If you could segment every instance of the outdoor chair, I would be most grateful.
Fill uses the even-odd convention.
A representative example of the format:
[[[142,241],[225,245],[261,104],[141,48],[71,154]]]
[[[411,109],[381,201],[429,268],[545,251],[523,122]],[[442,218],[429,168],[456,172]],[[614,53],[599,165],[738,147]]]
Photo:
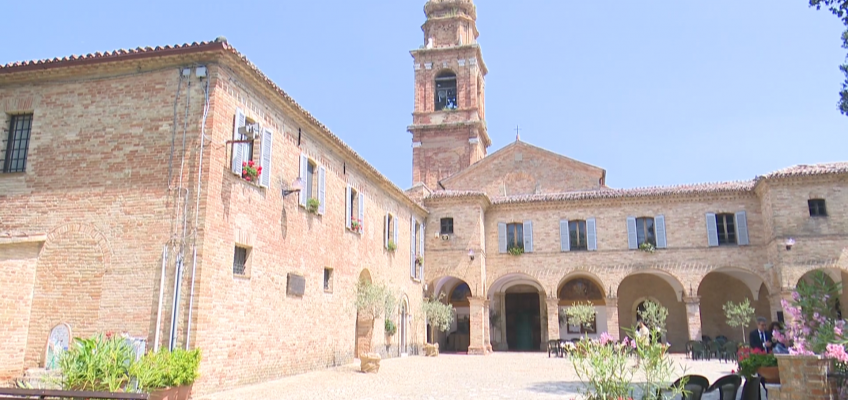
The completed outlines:
[[[550,358],[552,352],[557,357],[565,357],[565,349],[566,351],[565,345],[566,341],[561,339],[556,340],[549,340],[548,345],[548,357]]]
[[[720,344],[714,341],[709,342],[705,343],[705,350],[707,354],[707,359],[710,360],[713,358],[718,358],[719,356]]]
[[[692,360],[706,359],[707,355],[706,350],[703,343],[699,342],[693,342],[692,345]]]
[[[709,379],[700,375],[687,375],[675,381],[667,391],[669,391],[673,388],[679,387],[682,381],[686,379],[685,385],[683,386],[684,392],[682,396],[682,400],[700,400],[703,394],[709,386]],[[662,398],[661,393],[663,391],[657,391],[657,398]]]
[[[702,335],[702,342],[706,343],[711,341],[712,340],[710,336],[704,335]]]
[[[737,392],[742,384],[742,378],[738,375],[732,374],[734,375],[727,375],[720,378],[716,381],[707,389],[705,393],[710,393],[717,390],[719,395],[719,400],[735,400]]]
[[[762,378],[758,377],[754,377],[750,378],[747,378],[742,390],[740,400],[761,400],[761,392]]]
[[[727,343],[728,339],[727,337],[723,335],[720,335],[715,338],[716,343],[717,342]]]
[[[692,358],[692,348],[694,343],[696,343],[696,341],[691,340],[686,342],[685,347],[686,358]]]
[[[719,359],[728,362],[737,362],[738,343],[730,341],[721,346],[720,354]]]

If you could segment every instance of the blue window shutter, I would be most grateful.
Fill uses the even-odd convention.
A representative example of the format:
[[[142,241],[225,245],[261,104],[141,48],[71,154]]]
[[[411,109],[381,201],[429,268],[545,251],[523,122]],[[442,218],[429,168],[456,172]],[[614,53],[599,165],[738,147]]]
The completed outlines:
[[[638,248],[638,243],[636,227],[636,217],[627,217],[626,223],[628,239],[628,247],[630,250],[634,250]]]
[[[500,222],[502,223],[498,223],[498,245],[499,253],[507,253],[507,242],[506,223]]]
[[[423,220],[420,225],[419,240],[419,254],[423,259],[424,255],[425,237],[425,223]],[[419,279],[424,280],[424,263],[422,260],[419,271]]]
[[[305,186],[307,179],[307,169],[308,159],[305,154],[300,154],[300,168],[299,177],[301,178]],[[307,203],[309,193],[308,192],[309,188],[305,188],[299,192],[299,202],[301,206],[305,207]]]
[[[708,246],[714,247],[719,245],[718,238],[717,226],[716,215],[713,213],[706,213],[705,216],[707,230],[708,240]]]
[[[667,242],[664,215],[659,215],[654,218],[655,231],[656,239],[656,248],[662,249],[667,247]]]
[[[416,241],[415,219],[413,215],[410,219],[410,245],[411,243],[410,252],[410,276],[414,279],[416,276],[416,267],[415,263],[416,255],[415,253]]]
[[[569,220],[561,220],[560,223],[561,248],[561,251],[570,251],[570,243]]]
[[[590,218],[586,220],[587,242],[587,250],[592,251],[596,251],[597,249],[596,219],[594,218]]]
[[[364,211],[365,197],[364,193],[359,193],[357,197],[358,197],[358,217],[360,225],[360,231],[363,235],[364,233]]]
[[[244,150],[246,146],[246,143],[232,143],[232,172],[240,176],[242,172],[242,164],[245,160],[246,155]],[[243,140],[244,138],[238,131],[240,127],[246,126],[246,118],[244,113],[241,109],[237,109],[234,122],[233,140]]]
[[[317,200],[319,201],[318,214],[322,216],[325,212],[325,185],[326,171],[324,167],[319,167],[318,170]]]
[[[523,227],[524,243],[524,249],[525,253],[533,253],[533,242],[532,225],[532,221],[524,221]]]
[[[735,214],[737,235],[737,245],[749,245],[749,239],[747,221],[747,216],[745,211],[740,211]]]
[[[388,249],[389,236],[390,232],[389,219],[389,213],[385,213],[387,214],[384,217],[384,248]]]
[[[346,186],[345,205],[345,227],[349,229],[351,228],[351,216],[353,204],[352,206],[351,202],[351,198],[352,190],[350,185]]]
[[[273,138],[272,131],[266,127],[263,131],[261,146],[262,155],[260,164],[263,170],[260,176],[260,185],[269,189],[270,186],[272,170],[272,146]]]
[[[392,221],[393,221],[393,225],[394,243],[396,247],[396,249],[399,245],[398,239],[399,235],[398,230],[398,220],[396,216],[393,216]]]

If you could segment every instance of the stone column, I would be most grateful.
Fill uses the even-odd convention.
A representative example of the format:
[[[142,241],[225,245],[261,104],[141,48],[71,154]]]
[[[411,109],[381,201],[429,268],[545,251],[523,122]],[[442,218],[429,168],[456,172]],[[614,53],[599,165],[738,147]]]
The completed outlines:
[[[485,326],[487,317],[485,315],[487,311],[485,303],[487,299],[480,297],[469,297],[470,327],[468,355],[485,355],[489,353],[485,342],[485,335],[486,331]]]
[[[617,297],[610,297],[605,299],[606,307],[607,329],[608,333],[616,340],[620,340],[620,327],[618,307],[618,301]]]
[[[548,340],[555,340],[560,339],[559,310],[559,298],[550,298],[549,296],[546,300],[547,322],[547,334]],[[547,342],[542,344],[547,346]]]
[[[702,328],[700,310],[700,297],[694,296],[683,297],[686,306],[688,327],[689,340],[693,340],[700,341],[702,336]]]
[[[484,314],[485,318],[484,331],[484,342],[487,353],[492,353],[491,336],[491,331],[490,310],[491,302],[487,299],[484,303]]]

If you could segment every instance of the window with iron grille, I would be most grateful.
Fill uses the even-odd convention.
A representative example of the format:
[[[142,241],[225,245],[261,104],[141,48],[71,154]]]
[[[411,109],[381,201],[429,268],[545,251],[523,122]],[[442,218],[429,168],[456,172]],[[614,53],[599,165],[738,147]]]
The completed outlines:
[[[808,204],[810,216],[827,216],[825,204],[825,199],[808,199]]]
[[[23,114],[19,115],[12,115],[11,118],[8,137],[6,143],[6,149],[4,157],[3,170],[4,173],[24,172],[26,169],[27,156],[31,133],[33,114]]]
[[[574,221],[569,221],[569,231],[570,249],[571,251],[582,250],[587,250],[586,221],[582,220],[576,220]]]
[[[737,244],[735,222],[735,214],[716,214],[716,224],[718,240],[719,245],[733,245]]]
[[[233,272],[234,275],[246,275],[247,273],[248,249],[243,247],[236,246],[234,251]]]
[[[453,222],[453,218],[441,218],[440,223],[440,234],[452,234],[454,233]]]

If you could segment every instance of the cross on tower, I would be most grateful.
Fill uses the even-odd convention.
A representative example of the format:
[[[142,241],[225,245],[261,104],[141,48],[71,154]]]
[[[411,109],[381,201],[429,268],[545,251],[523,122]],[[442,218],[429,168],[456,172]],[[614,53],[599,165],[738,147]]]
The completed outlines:
[[[515,129],[516,133],[516,141],[520,141],[520,127],[518,124]]]

